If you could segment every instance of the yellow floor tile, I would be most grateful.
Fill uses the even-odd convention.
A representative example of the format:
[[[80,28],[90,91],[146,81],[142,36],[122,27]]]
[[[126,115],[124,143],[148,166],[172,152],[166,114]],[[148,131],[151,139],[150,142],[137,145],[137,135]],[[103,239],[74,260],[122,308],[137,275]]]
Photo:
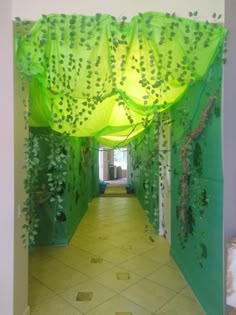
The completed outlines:
[[[176,296],[168,303],[162,308],[155,313],[157,315],[205,315],[205,313],[202,309],[199,304],[191,299],[180,294]]]
[[[107,261],[103,260],[102,259],[101,263],[91,263],[91,260],[89,260],[89,261],[78,264],[76,268],[81,272],[86,275],[90,277],[95,277],[115,267],[115,265]],[[94,257],[98,257],[102,258],[102,256],[91,256]]]
[[[31,313],[31,315],[84,315],[66,302],[61,299],[58,297],[53,297],[51,300],[46,303],[41,303],[40,305],[36,306],[34,310]]]
[[[133,253],[126,251],[120,248],[114,248],[102,254],[102,257],[106,260],[111,262],[115,265],[117,265],[123,263],[133,257],[134,255]]]
[[[29,259],[32,260],[37,259],[37,261],[50,257],[51,249],[53,248],[50,246],[35,246],[37,247],[30,248],[29,255]]]
[[[70,245],[77,247],[83,246],[86,242],[92,242],[93,240],[92,236],[91,235],[87,235],[87,233],[85,232],[80,232],[82,233],[78,233],[74,235],[70,242]],[[94,230],[94,227],[91,229]],[[81,249],[83,249],[82,247]]]
[[[141,279],[141,277],[136,274],[133,273],[126,270],[126,269],[119,267],[116,268],[106,272],[95,278],[95,280],[104,285],[107,287],[108,287],[117,292],[120,292],[126,289],[137,282],[137,281]],[[128,272],[129,274],[129,279],[127,280],[121,280],[117,279],[117,273],[123,273]]]
[[[203,315],[202,311],[189,287],[185,283],[177,267],[169,253],[169,244],[163,237],[155,236],[139,203],[136,198],[113,197],[109,198],[96,198],[89,204],[89,208],[76,231],[69,245],[62,247],[37,247],[30,252],[29,267],[30,274],[29,291],[29,300],[33,315],[114,315],[118,314],[147,315],[157,314],[162,315],[188,315],[189,309],[196,311],[195,315]],[[91,301],[76,301],[78,292],[90,292],[92,296]],[[128,278],[117,279],[117,273],[128,273]],[[180,313],[174,313],[177,307]],[[145,232],[147,224],[149,226],[147,232]],[[154,241],[150,240],[151,235]]]
[[[122,313],[130,312],[134,315],[149,315],[153,314],[149,311],[141,307],[129,300],[119,295],[116,295],[116,296],[112,298],[103,304],[93,310],[89,311],[86,315],[117,315],[115,314],[119,312]]]
[[[62,291],[72,287],[88,279],[88,276],[59,262],[58,262],[53,265],[54,266],[50,265],[50,266],[45,265],[36,272],[33,272],[32,275],[37,279],[44,285],[54,292],[58,293]]]
[[[156,283],[163,286],[176,291],[179,292],[184,289],[187,285],[180,273],[178,272],[174,269],[168,266],[163,266],[151,274],[146,277],[150,280],[151,280]]]
[[[29,288],[30,286],[29,295],[29,303],[31,307],[31,309],[35,307],[37,305],[41,303],[44,303],[45,300],[50,299],[55,296],[55,293],[51,290],[49,289],[39,281],[33,277],[31,276],[29,276]]]
[[[194,300],[196,303],[196,298],[191,289],[188,285],[187,287],[185,287],[181,292],[180,290],[180,294],[182,294],[184,296],[189,298],[190,299]]]
[[[147,279],[142,279],[132,286],[126,290],[122,292],[121,291],[121,295],[129,299],[135,303],[152,312],[156,311],[159,308],[165,304],[173,298],[176,294],[176,292],[167,288],[161,286]]]
[[[44,273],[48,273],[48,271],[52,269],[56,271],[58,271],[64,268],[65,266],[64,264],[57,259],[53,257],[47,257],[49,258],[44,258],[44,260],[36,259],[33,260],[35,261],[30,261],[29,264],[29,270],[32,275],[37,278],[38,278],[39,275],[44,275]]]
[[[152,261],[142,256],[136,256],[134,257],[122,264],[120,266],[141,276],[144,277],[152,273],[161,267],[162,266],[157,263]]]
[[[60,247],[56,247],[52,249],[52,254],[51,252],[52,257],[53,257],[66,265],[73,267],[76,267],[80,262],[80,264],[84,262],[88,261],[91,256],[91,254],[85,251],[80,249],[77,247],[71,245],[71,246]]]
[[[142,254],[144,257],[156,262],[156,263],[161,264],[166,264],[170,263],[171,259],[171,257],[169,251],[169,246],[167,249],[167,246],[155,246],[155,243],[153,247],[153,248],[142,253]]]
[[[104,240],[100,240],[99,242],[99,239],[97,240],[94,239],[93,241],[89,242],[85,242],[82,244],[78,245],[79,248],[88,252],[95,255],[99,255],[106,251],[114,248],[114,246],[111,242]]]
[[[104,287],[102,284],[100,284],[94,280],[88,280],[60,294],[60,297],[67,301],[70,304],[77,309],[83,313],[85,313],[99,305],[102,304],[109,299],[115,295],[116,293],[109,288]],[[79,292],[92,292],[92,297],[91,301],[76,301],[76,297],[78,293]]]

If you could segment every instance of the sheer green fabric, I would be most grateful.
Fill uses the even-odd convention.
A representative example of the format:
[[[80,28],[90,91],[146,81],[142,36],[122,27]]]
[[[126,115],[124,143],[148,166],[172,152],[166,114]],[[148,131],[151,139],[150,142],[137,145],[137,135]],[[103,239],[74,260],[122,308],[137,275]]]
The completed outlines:
[[[222,26],[185,19],[166,14],[149,12],[133,17],[130,22],[126,22],[124,17],[120,22],[110,15],[83,16],[79,15],[54,15],[43,16],[26,35],[18,37],[17,46],[17,63],[21,71],[29,77],[31,113],[30,118],[30,126],[49,126],[56,131],[79,137],[91,136],[96,137],[99,142],[109,146],[123,146],[133,139],[149,125],[152,120],[154,112],[166,110],[181,98],[192,84],[203,77],[218,52],[222,47],[226,31]]]

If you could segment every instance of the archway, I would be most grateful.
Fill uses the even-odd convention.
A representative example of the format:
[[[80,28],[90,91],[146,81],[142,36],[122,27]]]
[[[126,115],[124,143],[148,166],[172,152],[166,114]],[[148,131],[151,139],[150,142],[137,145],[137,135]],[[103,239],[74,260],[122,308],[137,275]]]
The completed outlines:
[[[222,47],[225,31],[221,26],[180,19],[174,16],[154,14],[139,15],[129,24],[124,21],[117,24],[113,17],[99,15],[95,17],[57,16],[45,16],[19,44],[18,60],[23,72],[30,77],[31,115],[30,122],[31,126],[49,126],[54,130],[74,136],[92,136],[104,144],[111,146],[118,146],[123,145],[133,140],[139,141],[143,130],[152,132],[155,123],[160,124],[163,117],[162,112],[184,99],[187,105],[187,100],[183,97],[194,90],[200,81],[201,89],[205,93],[200,107],[207,120],[213,104],[219,102],[220,94],[211,86],[211,95],[204,88],[214,73],[214,67],[209,67],[216,59]],[[181,239],[185,246],[185,238],[186,232],[191,234],[194,223],[191,210],[186,204],[186,191],[184,187],[189,185],[188,164],[179,188],[183,194],[181,202]],[[109,61],[104,69],[104,59],[96,53],[101,50],[99,39],[88,31],[95,27],[103,34],[111,34],[107,41],[109,49],[105,51],[105,60]],[[198,133],[192,124],[184,144],[183,161],[187,161],[186,153]],[[89,33],[87,39],[81,36],[79,42],[76,38],[74,30],[77,23]],[[74,53],[79,46],[83,47],[82,54],[85,59],[75,58]],[[206,256],[205,243],[200,243],[200,255]],[[203,203],[207,204],[206,190],[202,189],[201,199]],[[91,38],[97,43],[96,52],[92,52],[90,42]],[[107,32],[107,20],[118,33]],[[60,33],[45,30],[46,25],[56,30],[58,25]],[[70,32],[60,29],[61,23],[69,26]],[[67,53],[61,53],[59,47],[65,48],[65,42],[67,46]],[[196,155],[198,160],[200,154],[199,146],[196,146]],[[108,92],[103,94],[99,93],[108,85]],[[85,81],[81,81],[80,73],[85,73]],[[99,74],[104,72],[105,77],[101,82]],[[138,88],[133,88],[133,80],[138,84]],[[201,115],[197,112],[198,120],[201,124]],[[85,94],[76,94],[78,84],[80,92]],[[200,173],[199,161],[195,161]],[[35,47],[35,42],[39,41],[39,47]],[[104,108],[109,115],[104,115]],[[180,48],[175,44],[181,42]],[[82,92],[83,87],[89,91]],[[165,21],[164,26],[159,21]],[[63,73],[63,67],[68,70]],[[99,75],[95,73],[97,67]],[[197,109],[199,104],[194,103]],[[112,52],[108,57],[108,52]],[[207,121],[203,119],[203,124]],[[54,44],[58,41],[59,45]],[[105,69],[110,71],[101,71]]]

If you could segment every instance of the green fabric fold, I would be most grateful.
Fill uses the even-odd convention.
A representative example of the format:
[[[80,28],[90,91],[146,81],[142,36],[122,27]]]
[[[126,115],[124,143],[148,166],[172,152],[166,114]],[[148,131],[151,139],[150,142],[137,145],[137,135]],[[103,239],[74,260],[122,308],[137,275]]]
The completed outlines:
[[[28,76],[30,81],[30,101],[31,107],[30,126],[49,126],[56,131],[79,137],[92,136],[112,146],[122,146],[130,141],[147,126],[152,119],[154,113],[166,110],[182,97],[191,85],[203,77],[219,51],[222,47],[226,32],[224,26],[175,17],[167,14],[150,12],[134,16],[130,22],[118,21],[113,16],[99,14],[92,16],[54,14],[42,17],[27,34],[19,37],[16,52],[17,64],[21,72]]]

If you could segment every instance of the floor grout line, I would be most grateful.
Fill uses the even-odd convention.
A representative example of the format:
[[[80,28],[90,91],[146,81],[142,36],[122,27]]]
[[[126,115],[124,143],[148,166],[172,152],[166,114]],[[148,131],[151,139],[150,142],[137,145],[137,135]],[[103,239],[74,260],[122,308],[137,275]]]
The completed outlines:
[[[115,297],[120,297],[126,300],[149,313],[150,312],[142,301],[136,302],[135,298],[130,298],[122,294],[136,287],[145,280],[175,294],[170,298],[160,307],[157,308],[152,314],[166,307],[176,296],[181,295],[183,291],[188,285],[178,291],[148,278],[154,273],[165,267],[168,267],[180,274],[174,266],[169,265],[171,262],[171,257],[168,253],[166,241],[157,237],[156,242],[149,242],[148,237],[145,233],[144,229],[146,224],[146,220],[137,204],[136,198],[120,198],[110,198],[110,200],[100,197],[99,204],[93,204],[85,215],[71,240],[71,242],[65,249],[65,255],[63,258],[63,250],[52,253],[42,250],[41,255],[48,255],[49,259],[54,260],[71,271],[79,274],[87,278],[75,284],[69,282],[60,292],[56,292],[43,282],[38,270],[38,277],[32,274],[32,277],[56,296],[82,314],[87,314],[91,311],[104,306]],[[112,291],[114,295],[110,297],[104,295],[100,302],[88,311],[84,312],[76,308],[70,300],[63,295],[70,291],[85,284],[89,281],[108,291]],[[117,280],[115,274],[120,269],[134,275],[135,279],[134,282],[127,283],[124,287],[120,287],[116,281],[129,281],[127,280]],[[131,261],[135,266],[135,261],[138,261],[137,270],[139,270],[142,259],[147,262],[148,273],[143,276],[142,271],[138,272],[133,268],[122,266]],[[70,250],[74,254],[78,248],[78,255],[85,254],[77,269],[72,261],[65,262],[67,254],[69,258]],[[103,260],[101,264],[94,264],[87,274],[83,268],[80,272],[80,266],[84,266],[92,257],[101,257]],[[157,259],[163,250],[167,258],[169,257],[166,262],[159,262],[152,255],[152,250],[155,254],[155,249],[158,254]],[[116,253],[112,256],[112,251],[119,253],[124,253],[124,260],[118,263],[115,262]],[[114,271],[114,277],[110,285],[106,284],[106,273]],[[122,203],[120,207],[125,208],[128,204],[132,211],[127,211],[117,214],[113,209],[118,212],[120,202]],[[190,297],[184,295],[184,297],[192,301]],[[152,269],[151,266],[156,264],[156,268]],[[112,208],[112,203],[117,206]],[[101,314],[104,315],[114,315],[112,314]],[[143,227],[143,231],[138,230]],[[127,243],[128,248],[124,248]],[[130,257],[125,257],[125,255],[130,255]],[[117,242],[120,238],[121,243]],[[137,241],[140,236],[140,242]],[[117,291],[111,287],[117,288]],[[109,261],[109,253],[111,254]],[[37,257],[33,259],[37,261]],[[99,210],[102,209],[102,214]],[[101,281],[98,281],[100,276]]]

